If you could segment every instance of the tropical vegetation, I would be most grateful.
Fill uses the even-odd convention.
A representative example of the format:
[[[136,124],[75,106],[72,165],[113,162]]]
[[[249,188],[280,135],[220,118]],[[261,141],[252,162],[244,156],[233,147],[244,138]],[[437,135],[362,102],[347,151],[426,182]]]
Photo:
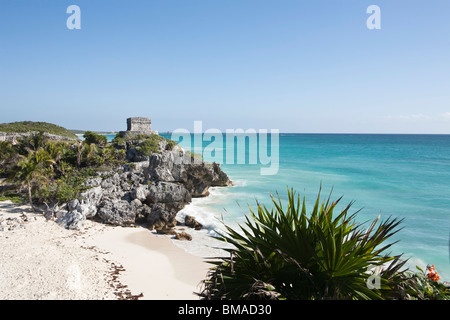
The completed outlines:
[[[107,139],[105,135],[100,134],[90,131],[86,131],[83,136],[84,138],[85,143],[91,145],[89,144],[94,144],[103,146],[107,144]]]
[[[320,201],[320,191],[311,212],[307,213],[305,197],[302,198],[292,190],[288,190],[287,204],[283,205],[280,196],[271,198],[273,207],[269,209],[257,202],[257,211],[251,209],[245,223],[234,229],[224,223],[224,230],[215,238],[230,245],[225,247],[230,256],[213,258],[210,262],[213,266],[203,282],[203,288],[198,295],[203,299],[264,299],[271,300],[294,299],[308,300],[341,299],[373,300],[378,299],[448,299],[449,295],[448,289],[424,274],[411,273],[404,267],[406,262],[401,255],[391,255],[386,251],[396,243],[387,241],[400,230],[401,220],[390,217],[383,221],[378,217],[366,228],[355,220],[358,212],[350,214],[352,203],[348,204],[343,210],[336,210],[341,198],[331,202],[331,193],[326,201]]]
[[[158,150],[158,141],[163,138],[159,136],[155,137],[151,136],[137,138],[130,142],[125,138],[119,135],[110,144],[105,136],[91,131],[85,131],[83,140],[66,140],[62,141],[52,140],[42,131],[33,131],[23,136],[15,141],[0,141],[0,178],[5,177],[12,186],[0,189],[0,199],[4,200],[9,198],[17,202],[19,198],[26,200],[35,210],[35,205],[49,202],[56,203],[63,203],[78,197],[79,193],[85,189],[84,182],[98,171],[110,171],[123,164],[127,163],[126,155],[127,149],[122,143],[131,143],[130,147],[134,147],[138,150],[142,149],[147,155]],[[15,128],[24,132],[26,124],[30,123],[31,129],[43,128],[39,123],[29,122],[13,123],[8,129]],[[58,126],[46,124],[45,128]]]
[[[60,126],[54,124],[43,122],[23,121],[18,122],[8,123],[0,123],[0,132],[11,133],[41,132],[44,132],[56,135],[73,139],[77,139],[76,134],[69,130]]]

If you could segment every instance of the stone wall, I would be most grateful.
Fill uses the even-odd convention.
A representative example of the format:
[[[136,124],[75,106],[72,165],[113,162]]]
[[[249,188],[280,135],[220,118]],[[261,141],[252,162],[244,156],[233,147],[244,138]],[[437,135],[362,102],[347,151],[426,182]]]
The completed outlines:
[[[121,136],[124,137],[131,137],[135,135],[140,135],[144,134],[145,135],[158,134],[158,131],[152,130],[151,127],[151,121],[149,118],[141,117],[133,117],[127,119],[127,131],[120,131]]]
[[[127,131],[147,132],[151,133],[151,120],[148,118],[139,117],[135,117],[133,118],[128,118],[127,121]]]

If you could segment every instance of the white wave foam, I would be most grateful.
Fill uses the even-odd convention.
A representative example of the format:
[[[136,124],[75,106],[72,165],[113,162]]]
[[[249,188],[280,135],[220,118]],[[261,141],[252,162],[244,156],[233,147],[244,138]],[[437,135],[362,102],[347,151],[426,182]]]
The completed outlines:
[[[177,217],[176,215],[177,220],[184,222],[186,214],[187,215],[193,216],[198,222],[202,224],[205,229],[210,230],[214,230],[219,228],[219,224],[218,219],[220,216],[220,214],[212,210],[202,206],[191,203],[182,210],[178,212]]]
[[[234,185],[234,187],[244,187],[248,185],[248,181],[247,180],[239,179],[237,180],[232,180]]]
[[[202,198],[194,198],[190,204],[178,212],[176,219],[182,223],[179,226],[192,236],[192,241],[186,241],[172,240],[177,246],[183,248],[186,252],[203,257],[213,257],[222,256],[227,253],[220,249],[226,247],[227,244],[211,237],[219,235],[217,234],[225,229],[222,222],[228,218],[228,214],[225,208],[221,208],[221,204],[226,205],[229,201],[232,188],[213,187],[209,189],[210,193],[209,196]],[[183,226],[186,215],[193,216],[197,221],[203,225],[202,229],[197,231]]]

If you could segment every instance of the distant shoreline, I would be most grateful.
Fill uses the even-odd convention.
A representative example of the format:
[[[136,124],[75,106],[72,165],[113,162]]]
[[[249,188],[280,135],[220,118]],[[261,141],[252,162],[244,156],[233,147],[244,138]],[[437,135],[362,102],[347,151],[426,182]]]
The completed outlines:
[[[85,132],[89,131],[100,134],[115,134],[119,133],[114,131],[110,132],[100,131],[84,130],[68,130],[70,131],[77,135],[83,135]]]

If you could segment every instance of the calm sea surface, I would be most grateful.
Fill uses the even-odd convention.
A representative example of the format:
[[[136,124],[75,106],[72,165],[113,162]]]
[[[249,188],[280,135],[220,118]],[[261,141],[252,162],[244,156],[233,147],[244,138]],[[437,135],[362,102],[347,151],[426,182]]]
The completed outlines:
[[[222,168],[234,183],[234,187],[212,188],[210,197],[195,200],[180,213],[193,215],[208,228],[194,234],[194,242],[178,244],[194,254],[207,255],[205,245],[211,244],[209,235],[222,225],[218,220],[223,218],[226,223],[233,225],[241,223],[248,212],[248,204],[254,209],[256,200],[271,207],[270,194],[278,193],[282,199],[286,199],[287,187],[292,188],[302,196],[306,196],[308,209],[311,210],[320,188],[322,197],[325,201],[332,190],[332,200],[344,196],[340,203],[341,210],[351,201],[355,201],[352,207],[354,211],[362,209],[355,218],[359,222],[368,222],[376,218],[380,213],[383,220],[391,217],[404,218],[403,229],[393,237],[392,241],[400,240],[392,248],[391,253],[396,254],[403,253],[403,258],[409,258],[409,267],[413,269],[417,265],[423,267],[427,264],[433,264],[443,280],[450,281],[450,254],[449,250],[450,224],[450,135],[400,135],[344,134],[279,134],[279,169],[276,175],[261,175],[260,169],[269,165],[250,164],[248,157],[245,164],[225,163],[226,143],[220,148],[215,145],[216,149],[224,154]],[[206,141],[194,148],[192,143],[180,142],[183,147],[200,154],[210,142]],[[246,155],[255,145],[250,141]],[[212,160],[211,154],[204,154],[205,160]]]
[[[395,235],[392,241],[400,240],[392,247],[392,253],[396,254],[403,253],[405,258],[410,258],[409,265],[412,269],[417,265],[423,267],[427,264],[434,264],[442,279],[450,280],[450,255],[449,248],[450,226],[450,135],[382,135],[336,134],[281,134],[279,138],[279,169],[277,175],[261,175],[260,168],[269,166],[248,163],[241,165],[225,163],[221,166],[236,186],[224,188],[214,188],[209,198],[197,199],[185,209],[186,213],[195,215],[212,230],[220,226],[216,218],[223,218],[228,224],[237,224],[243,222],[243,218],[248,212],[248,205],[254,208],[256,199],[261,203],[271,206],[270,195],[278,192],[282,199],[286,199],[287,188],[294,188],[301,196],[305,195],[310,211],[321,187],[321,193],[325,201],[332,190],[332,200],[344,196],[340,203],[342,210],[350,201],[355,201],[352,207],[355,211],[362,209],[355,218],[360,222],[372,221],[380,214],[383,220],[391,216],[405,219],[402,225],[403,229]],[[226,155],[226,143],[221,151]],[[194,152],[202,152],[197,147]],[[207,146],[209,142],[204,142],[203,147]],[[208,161],[209,153],[204,155]],[[252,147],[251,143],[247,153]]]

